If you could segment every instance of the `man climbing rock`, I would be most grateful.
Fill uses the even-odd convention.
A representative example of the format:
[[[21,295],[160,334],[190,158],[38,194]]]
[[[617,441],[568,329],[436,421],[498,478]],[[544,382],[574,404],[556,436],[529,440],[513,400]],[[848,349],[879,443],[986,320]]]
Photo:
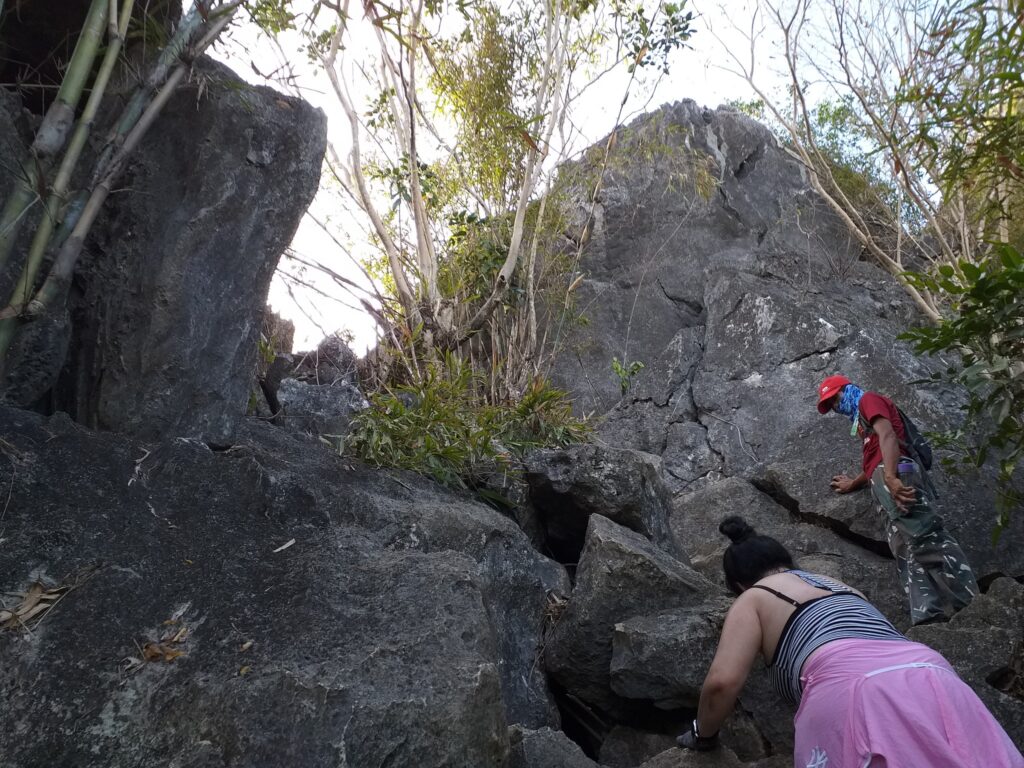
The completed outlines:
[[[844,376],[836,375],[825,379],[818,388],[818,409],[821,414],[833,411],[849,418],[852,423],[851,434],[862,438],[862,472],[852,479],[843,473],[832,478],[831,487],[839,494],[849,493],[870,484],[873,495],[886,519],[888,543],[895,559],[901,583],[910,603],[911,620],[914,625],[946,620],[945,605],[955,612],[967,605],[979,592],[975,578],[958,543],[945,529],[941,517],[936,513],[934,490],[917,460],[909,451],[904,423],[897,408],[890,399],[874,392],[865,392]]]

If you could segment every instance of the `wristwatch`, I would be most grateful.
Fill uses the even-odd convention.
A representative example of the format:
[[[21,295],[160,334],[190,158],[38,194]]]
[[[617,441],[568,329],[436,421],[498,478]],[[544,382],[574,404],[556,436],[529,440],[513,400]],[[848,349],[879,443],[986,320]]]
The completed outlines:
[[[710,751],[718,746],[718,733],[708,736],[701,736],[696,718],[692,722],[691,729],[677,738],[677,744],[681,747],[692,750],[699,751]]]

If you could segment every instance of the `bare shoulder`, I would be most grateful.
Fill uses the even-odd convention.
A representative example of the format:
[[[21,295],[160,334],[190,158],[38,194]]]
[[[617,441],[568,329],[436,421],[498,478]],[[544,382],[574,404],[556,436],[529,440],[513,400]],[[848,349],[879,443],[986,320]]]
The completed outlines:
[[[769,594],[760,589],[747,589],[735,599],[727,614],[728,617],[733,617],[736,619],[756,617],[759,605],[763,602],[763,597]]]
[[[762,620],[765,609],[758,594],[759,590],[748,589],[736,598],[726,614],[722,630],[724,637],[734,638],[739,635],[760,637]]]

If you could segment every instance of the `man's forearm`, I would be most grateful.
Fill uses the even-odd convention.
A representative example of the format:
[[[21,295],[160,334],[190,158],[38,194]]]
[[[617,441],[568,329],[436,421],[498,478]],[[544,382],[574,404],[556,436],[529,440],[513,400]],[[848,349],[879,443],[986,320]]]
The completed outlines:
[[[898,478],[898,466],[900,455],[900,449],[898,440],[895,434],[891,432],[880,439],[880,446],[882,455],[884,470],[884,474],[887,478],[894,479]]]
[[[854,490],[855,489],[859,489],[867,485],[870,481],[870,479],[863,470],[852,480]]]

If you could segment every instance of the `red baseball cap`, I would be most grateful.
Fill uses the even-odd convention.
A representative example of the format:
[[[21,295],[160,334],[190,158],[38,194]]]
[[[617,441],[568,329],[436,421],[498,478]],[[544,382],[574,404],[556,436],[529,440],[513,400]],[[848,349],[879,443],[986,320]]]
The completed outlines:
[[[831,399],[838,395],[844,386],[852,383],[849,379],[841,375],[834,375],[825,379],[820,384],[818,390],[819,397],[817,406],[819,413],[824,414],[830,410],[828,403]]]

